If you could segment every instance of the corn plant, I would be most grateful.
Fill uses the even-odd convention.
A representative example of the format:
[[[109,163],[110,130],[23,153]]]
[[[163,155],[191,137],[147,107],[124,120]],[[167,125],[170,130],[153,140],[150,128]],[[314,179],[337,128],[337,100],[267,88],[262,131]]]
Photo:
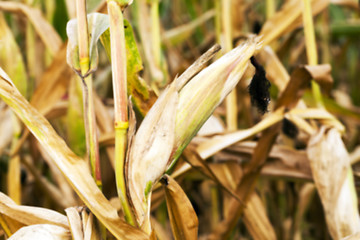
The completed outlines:
[[[0,130],[0,239],[240,239],[316,239],[330,237],[334,239],[357,239],[360,231],[356,186],[358,154],[358,130],[360,113],[354,89],[347,96],[339,86],[355,87],[353,82],[341,82],[341,60],[350,59],[345,76],[356,80],[358,50],[356,46],[356,14],[357,2],[294,0],[284,2],[268,0],[261,4],[239,0],[192,1],[164,0],[96,0],[56,1],[0,1]],[[336,45],[345,42],[342,50]],[[353,18],[347,22],[350,12]]]

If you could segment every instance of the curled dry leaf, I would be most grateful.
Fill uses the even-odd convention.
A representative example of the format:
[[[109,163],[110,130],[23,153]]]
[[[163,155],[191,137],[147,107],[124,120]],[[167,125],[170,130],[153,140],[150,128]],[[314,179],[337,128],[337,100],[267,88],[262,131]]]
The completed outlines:
[[[254,54],[257,49],[261,47],[261,43],[259,43],[257,38],[250,38],[249,40],[235,48],[193,77],[189,83],[185,85],[180,92],[179,99],[178,110],[176,116],[176,130],[175,141],[176,151],[174,155],[175,160],[179,157],[181,153],[215,109],[233,89],[237,85],[247,66],[249,60]]]
[[[129,157],[127,161],[127,179],[129,200],[133,206],[136,218],[140,226],[144,224],[150,224],[149,217],[151,194],[152,187],[159,179],[166,170],[168,166],[170,157],[173,150],[174,143],[175,121],[176,112],[178,100],[178,95],[174,83],[168,87],[158,99],[146,116],[135,136],[131,147]],[[143,227],[149,230],[150,225]]]
[[[60,37],[57,33],[55,29],[46,20],[39,9],[29,7],[28,5],[19,2],[9,1],[0,1],[0,10],[24,14],[31,22],[42,40],[49,49],[51,54],[54,55],[58,52],[61,46],[62,42]]]
[[[60,226],[68,229],[68,223],[65,216],[55,211],[37,207],[26,206],[18,205],[14,202],[8,197],[4,194],[0,192],[0,213],[10,218],[15,219],[25,225],[44,224],[48,224]]]
[[[73,239],[76,240],[83,240],[83,234],[81,218],[78,211],[75,207],[71,207],[66,209],[65,210],[68,220],[71,233]]]
[[[341,139],[340,133],[335,129],[327,129],[323,126],[317,135],[312,136],[308,145],[307,152],[311,167],[315,184],[325,211],[325,215],[330,234],[335,240],[349,235],[354,234],[360,230],[360,218],[358,213],[357,200],[352,173],[350,165],[350,161],[348,153]]]
[[[101,192],[95,183],[88,169],[88,166],[85,161],[74,154],[68,147],[62,138],[60,138],[46,119],[33,107],[29,103],[18,91],[4,72],[0,70],[1,75],[0,86],[0,96],[13,110],[29,129],[41,144],[51,157],[55,164],[61,171],[82,200],[111,233],[115,235],[115,237],[123,239],[146,239],[147,235],[143,232],[127,224],[119,218],[116,209],[111,206],[109,202]]]
[[[198,233],[198,219],[190,201],[178,183],[168,175],[164,175],[161,181],[163,185],[165,191],[166,201],[168,211],[172,230],[175,240],[190,240],[197,239]]]
[[[36,224],[38,225],[33,225],[25,227],[23,227],[8,239],[11,240],[23,240],[27,239],[46,240],[70,240],[71,236],[69,230],[60,226],[53,225],[47,224]]]

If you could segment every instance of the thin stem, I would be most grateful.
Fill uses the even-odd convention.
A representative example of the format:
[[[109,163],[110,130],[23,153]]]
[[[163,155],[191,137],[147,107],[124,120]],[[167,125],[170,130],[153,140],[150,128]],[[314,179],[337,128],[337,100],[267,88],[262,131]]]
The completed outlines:
[[[314,30],[312,13],[311,6],[311,1],[309,0],[303,0],[303,20],[304,28],[305,40],[307,56],[309,65],[317,65],[318,63],[318,58],[315,38],[315,34]],[[324,105],[322,98],[321,90],[319,85],[313,80],[311,82],[313,96],[315,100],[318,107],[323,107]]]
[[[84,118],[85,126],[87,130],[85,131],[86,135],[86,142],[88,154],[90,161],[92,175],[97,185],[101,189],[102,187],[100,165],[99,153],[98,144],[98,139],[96,126],[96,122],[94,106],[94,101],[92,83],[92,75],[90,75],[84,79],[82,84],[83,92]]]
[[[123,16],[121,9],[121,6],[112,0],[108,0],[108,12],[110,16],[110,32],[112,68],[112,73],[114,97],[114,104],[115,110],[114,114],[115,140],[115,170],[117,189],[126,221],[135,226],[136,224],[133,214],[130,208],[126,193],[125,174],[124,170],[127,141],[128,117],[127,88],[126,54],[125,37],[124,31]]]
[[[266,19],[269,19],[274,15],[275,11],[275,4],[274,0],[266,0]]]
[[[224,34],[225,43],[224,46],[225,52],[227,52],[231,50],[233,46],[232,45],[232,27],[231,4],[232,0],[222,0],[222,23]],[[226,101],[226,118],[227,126],[228,130],[233,131],[237,130],[237,101],[236,88],[234,88],[234,90],[227,96]]]
[[[159,0],[152,0],[151,3],[151,22],[152,20],[151,36],[153,49],[153,53],[156,66],[160,69],[161,67],[161,49],[160,32],[159,13]]]
[[[77,0],[77,9],[76,7],[77,12],[78,28],[79,50],[79,57],[81,72],[82,75],[85,75],[89,69],[89,45],[88,30],[88,26],[86,12],[86,0]]]
[[[86,133],[86,138],[87,152],[89,157],[91,168],[92,175],[97,185],[100,189],[102,188],[100,168],[100,164],[96,123],[93,95],[92,79],[92,75],[85,77],[84,76],[88,73],[90,64],[89,61],[89,46],[88,27],[86,11],[86,0],[77,0],[77,12],[78,28],[79,50],[79,56],[80,68],[81,72],[80,77],[82,80],[83,97],[84,113],[84,118]]]

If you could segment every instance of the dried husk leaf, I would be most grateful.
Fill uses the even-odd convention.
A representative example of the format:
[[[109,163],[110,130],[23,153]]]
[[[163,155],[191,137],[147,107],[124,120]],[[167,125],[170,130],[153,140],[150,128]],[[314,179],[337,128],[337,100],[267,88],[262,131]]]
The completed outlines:
[[[360,230],[360,218],[358,212],[357,200],[349,157],[348,153],[341,139],[340,133],[335,129],[327,129],[323,126],[319,132],[311,138],[308,145],[307,152],[309,158],[315,184],[325,211],[326,220],[330,234],[335,240],[349,235],[354,234]]]
[[[174,146],[175,121],[178,99],[178,94],[175,87],[175,84],[171,84],[158,99],[146,116],[135,136],[130,151],[129,158],[127,162],[128,167],[126,179],[127,177],[129,199],[133,206],[137,220],[140,226],[145,223],[150,225],[149,216],[151,193],[152,186],[156,183],[166,170],[168,166],[170,157]]]
[[[66,209],[65,210],[68,220],[71,233],[74,240],[83,240],[83,234],[81,218],[78,211],[75,207],[71,207]]]
[[[266,212],[265,208],[260,198],[257,194],[253,193],[250,197],[244,211],[244,223],[247,229],[251,235],[253,239],[266,239],[270,240],[273,239],[277,239],[276,236],[275,231],[268,218]]]
[[[36,31],[39,35],[42,40],[48,48],[51,54],[54,55],[58,52],[61,46],[62,42],[60,37],[52,26],[52,25],[48,23],[44,17],[39,9],[29,7],[28,5],[19,2],[9,1],[0,1],[0,10],[24,14],[30,21],[33,25]]]
[[[59,226],[48,224],[38,224],[34,225],[23,227],[10,237],[9,240],[24,240],[28,239],[45,240],[69,240],[71,239],[71,235],[68,229]]]
[[[198,219],[194,210],[191,203],[182,189],[178,183],[168,175],[164,175],[161,181],[163,185],[165,191],[166,201],[168,211],[172,230],[175,240],[190,240],[197,239],[198,233]]]
[[[18,205],[14,202],[8,197],[4,194],[0,192],[0,213],[8,217],[20,222],[25,225],[44,224],[48,224],[60,226],[67,229],[68,227],[68,223],[65,216],[57,212],[43,208],[26,206]]]
[[[174,159],[177,159],[183,150],[216,108],[238,83],[248,64],[250,58],[261,45],[256,38],[252,38],[247,41],[226,54],[215,62],[196,75],[181,91],[179,97],[178,111],[176,117],[176,134],[175,145],[177,150],[174,155]]]
[[[87,163],[72,152],[58,135],[46,119],[24,99],[1,69],[0,94],[1,98],[10,106],[30,130],[52,158],[56,165],[62,172],[73,188],[88,207],[107,228],[112,233],[118,238],[127,239],[146,239],[147,235],[141,231],[127,224],[119,218],[116,209],[112,207],[108,201],[96,185],[88,169]]]

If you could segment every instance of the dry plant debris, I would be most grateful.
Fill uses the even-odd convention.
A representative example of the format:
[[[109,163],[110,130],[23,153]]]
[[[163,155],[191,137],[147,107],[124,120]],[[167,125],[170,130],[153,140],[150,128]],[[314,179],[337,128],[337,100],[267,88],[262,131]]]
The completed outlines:
[[[202,0],[59,0],[17,1],[0,1],[0,239],[94,239],[149,239],[154,240],[181,239],[359,239],[360,219],[358,205],[360,144],[359,39],[360,25],[358,0],[290,0],[286,1]]]

